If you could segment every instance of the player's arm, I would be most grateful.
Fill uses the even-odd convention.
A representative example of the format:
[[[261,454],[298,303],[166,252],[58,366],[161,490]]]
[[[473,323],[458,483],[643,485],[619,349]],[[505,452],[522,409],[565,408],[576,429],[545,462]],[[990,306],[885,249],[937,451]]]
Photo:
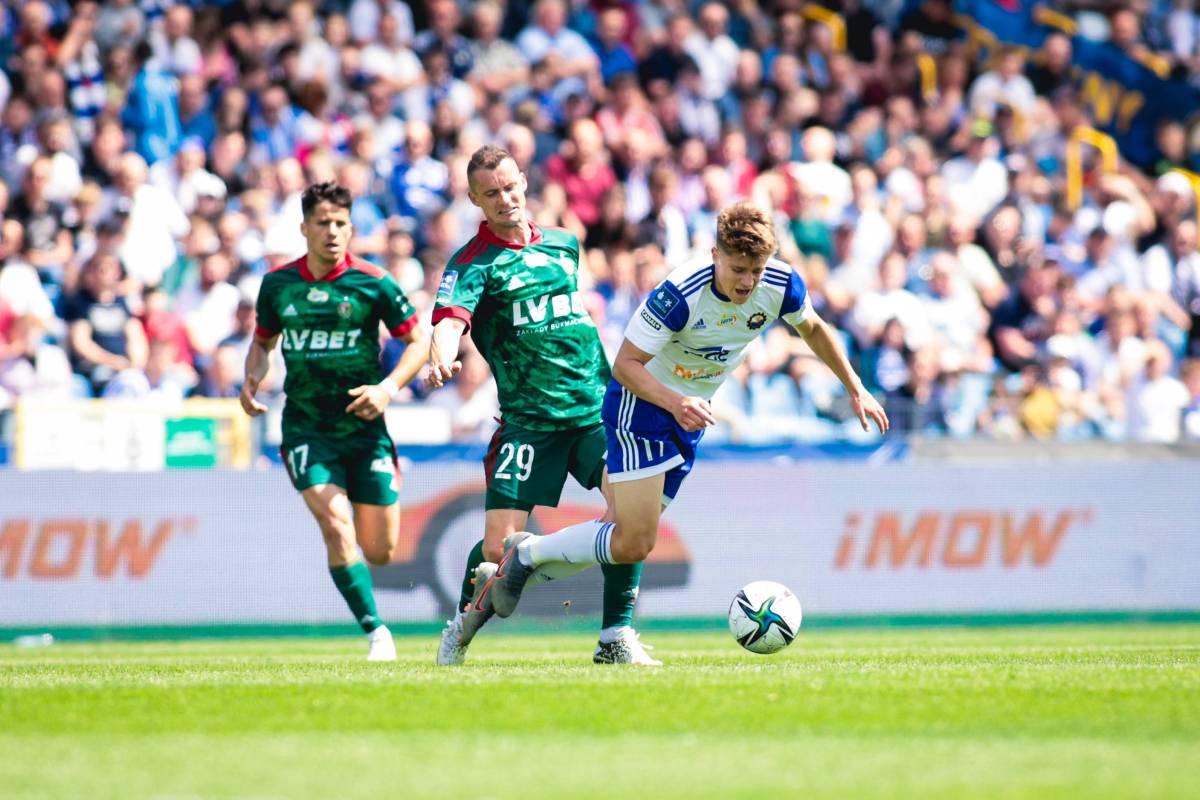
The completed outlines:
[[[633,394],[668,411],[685,430],[693,431],[716,423],[708,401],[704,398],[680,394],[661,383],[645,367],[655,355],[641,349],[626,338],[622,343],[613,365],[613,377]]]
[[[461,370],[461,363],[458,359],[462,336],[468,324],[462,319],[454,316],[446,316],[436,323],[434,327],[430,346],[428,351],[430,367],[427,383],[432,388],[440,388]]]
[[[275,333],[266,336],[261,329],[253,336],[245,362],[245,375],[239,400],[244,411],[250,416],[259,416],[267,411],[267,407],[256,399],[255,395],[261,383],[268,373],[270,364],[270,355],[278,342],[279,334]]]
[[[349,390],[349,394],[355,398],[346,408],[347,413],[352,413],[364,419],[372,419],[382,414],[394,396],[416,376],[426,361],[429,351],[429,340],[420,324],[413,326],[396,338],[406,343],[406,347],[395,367],[386,377],[377,384],[359,386]]]
[[[809,311],[801,321],[794,323],[794,327],[813,351],[836,375],[848,392],[853,408],[864,430],[869,430],[868,420],[873,420],[881,434],[887,432],[889,424],[886,414],[878,402],[866,389],[850,363],[835,331],[814,312]]]

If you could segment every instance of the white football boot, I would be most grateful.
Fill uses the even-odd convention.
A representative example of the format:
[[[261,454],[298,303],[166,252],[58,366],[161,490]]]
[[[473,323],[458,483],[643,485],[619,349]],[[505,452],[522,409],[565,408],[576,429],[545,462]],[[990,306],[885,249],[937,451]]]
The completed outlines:
[[[640,637],[632,627],[622,627],[619,632],[617,638],[611,642],[599,642],[594,652],[593,661],[598,664],[630,664],[638,666],[662,666],[662,662],[651,657],[647,652],[647,647],[640,642]]]
[[[466,609],[447,622],[441,636],[436,662],[440,666],[456,666],[464,663],[467,650],[474,636],[495,613],[492,607],[489,588],[498,566],[490,562],[483,562],[476,568],[473,579],[474,593]]]
[[[387,627],[382,625],[367,635],[369,643],[368,661],[394,661],[398,659],[393,638]]]

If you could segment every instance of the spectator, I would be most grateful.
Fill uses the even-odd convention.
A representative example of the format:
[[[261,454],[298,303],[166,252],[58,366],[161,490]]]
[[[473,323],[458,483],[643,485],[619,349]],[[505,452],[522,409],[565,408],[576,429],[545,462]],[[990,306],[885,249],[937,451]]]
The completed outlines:
[[[969,124],[965,154],[947,161],[942,168],[941,173],[946,182],[946,192],[951,203],[956,209],[981,219],[987,216],[1004,198],[1009,190],[1007,172],[1001,162],[994,157],[992,139],[994,128],[988,120],[978,119]]]
[[[433,50],[439,50],[447,56],[452,77],[460,80],[466,78],[473,68],[473,49],[470,42],[458,33],[461,22],[461,18],[456,0],[431,0],[428,4],[429,28],[416,35],[413,41],[413,48],[422,59]]]
[[[968,109],[975,115],[983,118],[994,119],[998,108],[1003,105],[1012,109],[1022,118],[1028,118],[1035,110],[1035,93],[1033,85],[1023,72],[1025,65],[1022,51],[1015,47],[1006,47],[1000,54],[997,68],[986,72],[979,76],[971,86]]]
[[[559,153],[549,159],[546,166],[547,179],[562,185],[566,192],[571,208],[584,226],[594,225],[598,221],[601,199],[616,182],[616,176],[605,159],[602,135],[596,123],[590,120],[579,120],[572,125],[568,136]]]
[[[135,75],[122,115],[122,121],[135,135],[137,152],[149,164],[170,156],[182,135],[178,110],[176,82],[170,74],[163,71],[152,59],[149,45],[142,41],[133,50],[133,63]]]
[[[176,240],[185,236],[190,227],[187,217],[172,194],[147,182],[148,172],[145,161],[136,153],[126,153],[121,160],[116,182],[115,210],[127,217],[125,237],[118,254],[130,278],[140,285],[153,286],[158,284],[164,272],[176,258]]]
[[[533,8],[533,21],[517,36],[516,45],[531,65],[545,62],[555,97],[561,101],[572,94],[587,94],[588,80],[598,74],[598,59],[588,42],[578,33],[566,27],[566,4],[561,0],[537,0]]]
[[[383,16],[393,16],[396,27],[395,40],[407,46],[413,40],[414,30],[412,14],[408,4],[399,0],[354,0],[350,4],[348,18],[349,33],[352,40],[359,44],[374,43],[383,25]]]
[[[1134,441],[1169,443],[1177,442],[1181,438],[1183,415],[1193,399],[1187,387],[1178,379],[1170,375],[1172,359],[1169,349],[1162,342],[1152,341],[1147,346],[1142,376],[1132,389],[1128,403],[1129,415],[1129,435]]]
[[[229,345],[216,347],[211,359],[204,369],[200,380],[193,390],[191,396],[210,398],[237,398],[241,390],[244,372],[237,348]]]
[[[618,6],[604,8],[598,15],[596,33],[592,46],[599,60],[600,76],[605,85],[610,85],[618,75],[636,75],[637,63],[631,49],[624,41],[628,23],[625,8]]]
[[[472,68],[466,80],[488,96],[499,96],[511,99],[514,92],[526,82],[529,74],[529,62],[523,53],[513,44],[500,36],[504,13],[501,5],[493,0],[482,0],[473,6],[472,15],[474,39],[472,46]]]
[[[53,170],[52,159],[40,155],[27,168],[21,187],[21,194],[12,205],[11,215],[23,228],[24,247],[22,253],[26,261],[47,276],[47,281],[61,284],[64,270],[74,253],[72,237],[63,222],[65,210],[61,204],[51,201],[47,195]]]
[[[1072,80],[1071,73],[1072,47],[1070,38],[1063,33],[1051,32],[1045,38],[1038,53],[1027,68],[1027,74],[1033,90],[1036,94],[1046,97],[1052,96],[1060,89],[1071,84]]]
[[[112,253],[101,252],[91,258],[84,267],[78,292],[67,299],[64,316],[69,326],[69,340],[74,371],[89,380],[93,393],[100,395],[107,384],[120,372],[130,369],[140,369],[144,366],[147,352],[145,335],[140,323],[133,314],[121,287],[122,273],[120,263]]]
[[[449,177],[446,165],[432,156],[433,144],[432,131],[426,123],[419,121],[410,121],[406,128],[405,151],[404,157],[396,166],[392,175],[392,189],[397,205],[396,213],[421,223],[426,222],[446,206],[446,193],[449,183]]]

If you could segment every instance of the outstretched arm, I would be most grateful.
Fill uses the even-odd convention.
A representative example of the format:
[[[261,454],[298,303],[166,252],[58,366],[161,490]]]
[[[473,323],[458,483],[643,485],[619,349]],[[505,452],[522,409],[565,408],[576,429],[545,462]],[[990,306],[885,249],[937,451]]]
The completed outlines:
[[[716,423],[709,401],[701,397],[683,395],[667,387],[650,374],[645,365],[653,358],[653,354],[643,351],[625,338],[614,361],[613,374],[617,381],[638,397],[656,405],[672,414],[679,425],[690,432]]]
[[[250,346],[245,363],[245,376],[242,389],[239,395],[239,400],[244,411],[250,416],[259,416],[267,411],[267,407],[256,399],[255,395],[262,381],[268,373],[271,352],[277,343],[279,335],[275,334],[269,338],[264,338],[255,334]]]
[[[466,329],[466,323],[461,319],[446,316],[435,325],[429,350],[430,372],[427,381],[431,388],[439,388],[461,370],[461,363],[458,359],[461,338]]]
[[[885,412],[878,402],[866,389],[851,365],[837,335],[829,325],[816,314],[810,312],[795,328],[814,352],[836,375],[848,392],[854,411],[864,430],[869,430],[868,420],[873,420],[882,435],[889,429],[889,422]]]

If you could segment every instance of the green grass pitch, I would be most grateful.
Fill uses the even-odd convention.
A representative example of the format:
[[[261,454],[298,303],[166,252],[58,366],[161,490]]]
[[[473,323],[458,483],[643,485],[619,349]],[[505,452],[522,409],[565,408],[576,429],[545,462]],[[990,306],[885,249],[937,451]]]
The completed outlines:
[[[744,653],[726,633],[645,633],[667,665],[658,671],[592,666],[590,635],[481,635],[465,668],[441,669],[432,666],[436,637],[403,636],[396,664],[367,664],[363,640],[346,638],[73,644],[26,650],[0,645],[0,796],[20,798],[613,798],[1196,798],[1200,792],[1200,625],[1113,625],[969,629],[805,630],[791,648],[770,658]]]

